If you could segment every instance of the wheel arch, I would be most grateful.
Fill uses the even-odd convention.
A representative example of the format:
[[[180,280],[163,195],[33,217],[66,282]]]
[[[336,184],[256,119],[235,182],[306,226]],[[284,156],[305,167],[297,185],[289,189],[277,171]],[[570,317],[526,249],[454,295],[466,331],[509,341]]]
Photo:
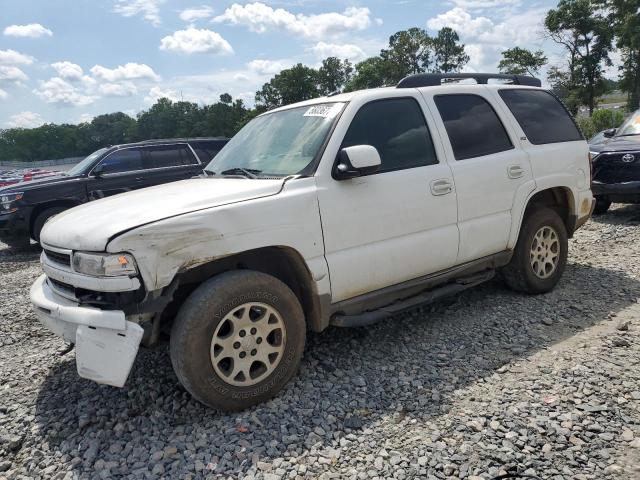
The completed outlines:
[[[529,212],[537,207],[547,207],[557,212],[565,225],[569,239],[571,238],[575,230],[576,220],[576,200],[573,191],[567,186],[559,185],[531,192],[524,206],[521,210],[517,223],[517,228],[513,228],[508,247],[511,249],[515,247],[524,219]]]
[[[327,309],[318,293],[314,279],[309,267],[301,254],[293,248],[286,246],[269,246],[225,256],[180,272],[176,276],[180,286],[192,292],[200,283],[224,272],[235,270],[253,270],[267,274],[279,279],[290,288],[298,299],[304,312],[308,328],[314,331],[322,331],[329,325]]]
[[[60,199],[58,200],[54,200],[39,204],[34,207],[31,213],[29,220],[29,234],[33,239],[33,231],[35,222],[39,215],[46,210],[50,208],[61,207],[68,209],[77,206],[81,204],[79,201],[71,199]]]

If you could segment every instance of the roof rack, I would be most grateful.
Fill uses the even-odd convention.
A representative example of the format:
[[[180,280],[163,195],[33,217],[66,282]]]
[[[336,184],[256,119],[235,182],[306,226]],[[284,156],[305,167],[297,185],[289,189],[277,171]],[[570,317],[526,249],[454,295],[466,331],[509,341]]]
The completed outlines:
[[[537,87],[541,87],[541,80],[530,76],[511,74],[487,73],[426,73],[424,74],[417,74],[408,76],[399,82],[396,88],[414,88],[430,86],[437,86],[465,79],[473,79],[479,84],[487,84],[489,80],[495,79],[498,80],[503,80],[508,84],[532,86]]]

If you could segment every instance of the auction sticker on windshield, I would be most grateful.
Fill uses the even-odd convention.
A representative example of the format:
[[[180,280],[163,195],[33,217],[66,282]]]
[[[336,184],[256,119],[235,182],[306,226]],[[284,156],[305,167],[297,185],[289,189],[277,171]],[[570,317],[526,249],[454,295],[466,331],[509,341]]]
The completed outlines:
[[[313,117],[334,118],[341,110],[344,104],[345,103],[333,103],[331,104],[325,104],[315,105],[309,108],[304,114],[305,117]]]

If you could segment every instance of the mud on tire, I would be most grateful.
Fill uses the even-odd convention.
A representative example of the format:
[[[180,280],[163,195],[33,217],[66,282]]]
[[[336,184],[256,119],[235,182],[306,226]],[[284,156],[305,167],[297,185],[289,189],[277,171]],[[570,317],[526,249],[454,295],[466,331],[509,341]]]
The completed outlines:
[[[304,348],[306,329],[303,311],[294,293],[282,282],[274,277],[259,272],[242,270],[224,273],[201,284],[184,302],[172,326],[170,342],[170,355],[174,370],[181,384],[198,400],[205,405],[227,411],[241,410],[265,401],[277,394],[297,372]],[[235,375],[235,362],[239,365],[256,358],[250,369]]]

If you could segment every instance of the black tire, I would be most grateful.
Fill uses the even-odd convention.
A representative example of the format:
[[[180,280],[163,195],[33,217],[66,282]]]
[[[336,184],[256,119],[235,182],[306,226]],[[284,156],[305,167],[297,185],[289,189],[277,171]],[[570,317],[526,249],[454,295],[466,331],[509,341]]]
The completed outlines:
[[[181,307],[172,327],[170,342],[170,354],[173,367],[180,382],[191,395],[206,406],[226,411],[242,410],[265,401],[276,395],[297,372],[304,350],[306,330],[304,314],[300,304],[293,292],[282,282],[274,277],[259,272],[243,270],[224,273],[203,283],[189,296]],[[233,386],[215,371],[211,357],[212,341],[218,325],[235,309],[249,302],[264,303],[278,312],[284,325],[286,340],[282,342],[283,348],[279,361],[272,372],[258,383],[248,386]]]
[[[565,225],[558,213],[551,209],[544,207],[526,212],[523,221],[513,257],[508,265],[503,268],[502,273],[506,283],[513,290],[531,294],[539,294],[548,292],[556,286],[562,276],[567,262],[568,238]],[[534,270],[531,253],[536,235],[543,227],[548,227],[556,232],[558,243],[558,259],[554,270],[550,270],[548,278],[541,278]]]
[[[605,197],[597,196],[595,197],[596,201],[593,213],[595,215],[600,215],[606,213],[609,209],[611,205],[612,202]]]
[[[68,209],[64,207],[52,207],[46,209],[39,213],[35,220],[33,224],[32,231],[32,237],[36,242],[40,242],[40,235],[43,228],[47,220],[54,216]]]
[[[5,239],[1,241],[6,244],[10,249],[16,252],[21,252],[29,249],[31,245],[28,237],[25,232],[25,237]]]

